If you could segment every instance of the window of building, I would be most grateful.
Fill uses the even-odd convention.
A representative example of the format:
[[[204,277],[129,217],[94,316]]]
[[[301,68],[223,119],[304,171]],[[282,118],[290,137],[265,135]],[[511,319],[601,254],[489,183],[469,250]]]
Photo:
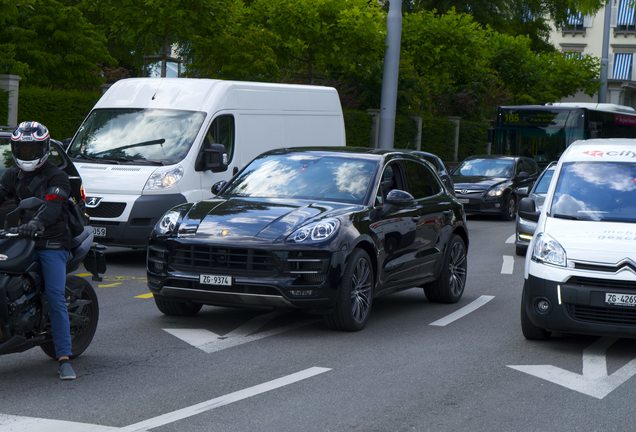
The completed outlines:
[[[580,33],[585,33],[585,22],[584,15],[580,12],[568,11],[568,15],[562,29],[564,33],[573,33],[571,32]]]
[[[615,32],[618,33],[632,32],[636,32],[636,21],[635,6],[633,0],[618,0],[618,7],[616,13],[616,19]]]
[[[633,57],[633,53],[615,53],[614,56],[611,79],[619,80],[632,80]]]

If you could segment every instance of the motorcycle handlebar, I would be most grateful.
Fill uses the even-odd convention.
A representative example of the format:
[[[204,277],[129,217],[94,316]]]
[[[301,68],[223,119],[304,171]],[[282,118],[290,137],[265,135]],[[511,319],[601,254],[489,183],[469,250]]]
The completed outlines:
[[[18,231],[18,227],[13,227],[9,228],[0,230],[0,238],[18,237],[23,238],[37,239],[42,233],[43,232],[37,232],[33,233],[33,235],[26,237],[28,236],[21,236]]]

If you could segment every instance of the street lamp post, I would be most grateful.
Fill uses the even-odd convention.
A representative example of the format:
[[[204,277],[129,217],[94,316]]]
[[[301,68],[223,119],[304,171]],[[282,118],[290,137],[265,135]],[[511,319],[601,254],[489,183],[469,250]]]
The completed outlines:
[[[382,87],[380,117],[379,140],[378,147],[384,149],[389,149],[393,148],[395,127],[397,92],[399,69],[401,36],[402,18],[402,0],[388,0],[390,1],[387,19],[387,34]]]

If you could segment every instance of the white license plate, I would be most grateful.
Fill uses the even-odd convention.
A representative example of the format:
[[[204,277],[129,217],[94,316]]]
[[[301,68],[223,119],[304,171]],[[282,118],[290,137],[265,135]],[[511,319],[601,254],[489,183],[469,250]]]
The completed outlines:
[[[200,277],[200,284],[215,285],[232,286],[232,276],[223,275],[201,274]]]
[[[107,231],[106,227],[95,227],[94,225],[93,229],[93,233],[95,237],[105,237],[107,232]]]
[[[615,293],[605,293],[605,301],[607,304],[621,306],[636,306],[636,295],[632,295]]]
[[[463,204],[467,204],[471,201],[469,199],[463,198],[458,198],[459,203]]]

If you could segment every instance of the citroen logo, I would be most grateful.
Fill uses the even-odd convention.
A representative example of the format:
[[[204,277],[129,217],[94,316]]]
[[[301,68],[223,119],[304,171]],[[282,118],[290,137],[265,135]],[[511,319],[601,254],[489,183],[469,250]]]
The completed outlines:
[[[85,203],[86,203],[86,207],[90,208],[94,208],[98,206],[100,203],[102,199],[101,197],[87,197]]]

